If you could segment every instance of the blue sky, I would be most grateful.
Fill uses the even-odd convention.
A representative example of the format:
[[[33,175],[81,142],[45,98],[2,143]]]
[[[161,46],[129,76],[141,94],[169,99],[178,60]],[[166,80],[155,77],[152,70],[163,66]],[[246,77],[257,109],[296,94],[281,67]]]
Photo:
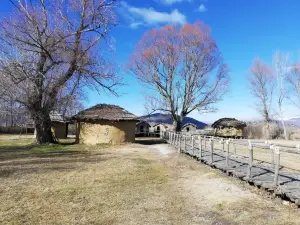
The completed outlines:
[[[246,76],[254,58],[258,56],[268,63],[272,64],[272,55],[277,50],[291,53],[293,61],[299,59],[300,41],[300,0],[288,0],[284,1],[274,0],[162,0],[128,0],[121,2],[118,10],[119,25],[110,34],[115,40],[115,55],[117,63],[122,67],[126,62],[135,45],[146,30],[170,23],[193,23],[198,20],[204,21],[212,30],[212,36],[216,41],[226,63],[230,66],[232,82],[229,93],[224,97],[223,101],[216,105],[218,112],[209,114],[192,113],[192,117],[205,122],[212,122],[221,117],[235,117],[243,120],[258,119],[259,116],[254,107],[254,101],[249,91]],[[99,103],[117,104],[138,115],[145,114],[143,94],[146,88],[139,84],[135,78],[121,69],[124,76],[125,85],[119,89],[120,97],[116,97],[89,91],[88,95],[89,99],[84,103],[86,107]],[[287,105],[285,115],[286,117],[299,116],[300,112],[291,105]],[[1,2],[1,13],[10,11],[9,3]]]

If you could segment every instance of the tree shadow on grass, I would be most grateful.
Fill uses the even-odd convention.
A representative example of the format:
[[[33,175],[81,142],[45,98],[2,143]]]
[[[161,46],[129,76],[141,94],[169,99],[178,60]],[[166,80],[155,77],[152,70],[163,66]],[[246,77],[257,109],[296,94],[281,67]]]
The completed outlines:
[[[13,175],[22,175],[30,173],[42,173],[49,172],[55,170],[59,172],[69,170],[73,170],[80,167],[84,167],[86,163],[87,164],[94,163],[98,163],[106,160],[112,157],[108,153],[102,152],[93,153],[83,149],[83,146],[79,145],[74,145],[74,143],[62,143],[64,144],[44,145],[40,146],[32,144],[21,146],[0,146],[0,177],[9,177]]]

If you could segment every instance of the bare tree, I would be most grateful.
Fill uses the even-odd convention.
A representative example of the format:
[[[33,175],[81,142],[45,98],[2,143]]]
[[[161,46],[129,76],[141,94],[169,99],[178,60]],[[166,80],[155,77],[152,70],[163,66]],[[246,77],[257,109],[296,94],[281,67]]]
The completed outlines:
[[[286,78],[289,85],[290,95],[289,94],[290,101],[291,99],[294,104],[294,105],[300,108],[300,66],[298,65],[293,65],[295,66],[291,66],[288,74]]]
[[[257,102],[256,106],[259,113],[263,116],[265,124],[267,129],[267,133],[266,135],[269,140],[270,136],[270,125],[271,119],[270,110],[271,112],[272,99],[276,81],[275,80],[274,74],[271,68],[266,64],[258,58],[254,60],[253,64],[250,69],[250,74],[248,75],[248,79],[250,84],[250,88],[253,95],[256,98]]]
[[[230,80],[228,75],[229,69],[222,61],[221,55],[216,44],[210,35],[210,29],[204,24],[199,22],[194,24],[187,24],[181,27],[174,25],[169,25],[159,29],[154,29],[146,32],[143,37],[136,46],[135,50],[128,63],[128,67],[139,80],[148,87],[153,90],[147,97],[146,101],[152,112],[156,111],[166,112],[172,115],[175,130],[180,132],[183,118],[193,111],[206,112],[215,110],[214,104],[221,100],[227,89]]]
[[[278,93],[277,100],[278,113],[280,118],[284,133],[284,136],[287,141],[288,137],[286,128],[284,120],[284,105],[285,101],[287,98],[287,92],[285,86],[285,82],[287,77],[289,65],[288,67],[288,58],[289,58],[287,54],[283,54],[279,52],[274,53],[273,62],[274,60],[275,73],[277,80]]]
[[[51,122],[49,114],[56,106],[59,92],[68,87],[76,88],[93,87],[100,91],[101,87],[115,94],[115,88],[119,81],[114,70],[107,52],[109,42],[107,34],[116,24],[114,9],[116,0],[74,0],[70,1],[64,0],[8,0],[15,6],[15,10],[10,17],[2,19],[0,26],[0,77],[1,81],[0,88],[0,96],[5,100],[12,98],[17,102],[24,105],[29,111],[34,122],[37,133],[36,139],[38,143],[45,143],[54,142],[51,130]]]

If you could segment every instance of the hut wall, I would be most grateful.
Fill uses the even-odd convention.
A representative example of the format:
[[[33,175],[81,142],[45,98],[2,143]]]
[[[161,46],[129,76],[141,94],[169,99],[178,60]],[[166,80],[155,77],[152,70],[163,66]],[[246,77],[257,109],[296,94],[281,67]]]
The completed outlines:
[[[136,121],[121,121],[117,122],[111,121],[98,121],[96,122],[82,122],[78,123],[78,130],[76,139],[81,143],[86,144],[90,144],[94,145],[103,143],[118,144],[126,142],[135,142],[135,133]]]
[[[185,126],[182,130],[182,132],[187,133],[196,133],[196,129],[197,130],[195,126],[189,125]]]
[[[224,128],[222,129],[217,129],[216,132],[216,136],[229,137],[242,137],[243,135],[243,129],[231,128]]]
[[[53,132],[55,137],[58,138],[66,138],[67,136],[67,124],[65,123],[54,122],[53,124],[52,122],[52,132]]]

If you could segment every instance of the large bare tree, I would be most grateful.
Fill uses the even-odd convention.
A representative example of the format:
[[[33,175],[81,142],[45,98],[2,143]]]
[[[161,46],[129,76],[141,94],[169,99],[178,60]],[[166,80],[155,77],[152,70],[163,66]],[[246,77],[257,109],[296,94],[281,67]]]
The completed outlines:
[[[248,79],[250,84],[250,88],[253,95],[255,97],[257,110],[263,116],[266,127],[267,135],[266,133],[266,138],[270,139],[270,131],[271,113],[272,99],[276,82],[273,70],[266,64],[258,58],[254,60],[253,64],[250,69],[250,74],[249,72]]]
[[[136,77],[153,90],[147,97],[147,104],[151,111],[159,111],[171,114],[174,122],[174,129],[180,132],[183,118],[193,111],[206,112],[215,110],[213,105],[219,101],[227,90],[229,83],[228,67],[223,63],[221,55],[215,42],[211,37],[209,27],[203,23],[198,22],[194,24],[187,24],[181,27],[174,25],[168,25],[164,27],[147,31],[137,45],[134,52],[131,56],[127,67],[136,75]]]
[[[284,120],[284,106],[286,102],[285,100],[288,98],[288,95],[285,83],[286,83],[286,79],[288,74],[289,67],[288,62],[289,58],[288,54],[280,53],[279,51],[274,54],[273,58],[275,71],[275,75],[277,80],[277,86],[278,92],[276,100],[277,104],[277,109],[283,129],[285,138],[287,141],[288,137],[287,132]]]
[[[286,78],[289,85],[290,91],[289,98],[291,99],[295,106],[298,106],[296,107],[300,108],[300,66],[298,65],[293,65],[295,66],[290,66],[289,71],[287,78]]]
[[[11,99],[25,106],[29,111],[34,122],[37,133],[36,139],[38,143],[48,143],[54,141],[51,130],[51,122],[49,114],[55,107],[59,99],[58,93],[63,90],[72,92],[75,88],[93,87],[99,90],[103,88],[115,94],[114,86],[119,82],[110,60],[108,50],[109,41],[107,34],[116,24],[116,20],[114,12],[115,0],[35,0],[9,0],[14,6],[14,12],[8,18],[2,18],[0,26],[0,77],[1,81],[0,88],[0,95],[3,100]]]

